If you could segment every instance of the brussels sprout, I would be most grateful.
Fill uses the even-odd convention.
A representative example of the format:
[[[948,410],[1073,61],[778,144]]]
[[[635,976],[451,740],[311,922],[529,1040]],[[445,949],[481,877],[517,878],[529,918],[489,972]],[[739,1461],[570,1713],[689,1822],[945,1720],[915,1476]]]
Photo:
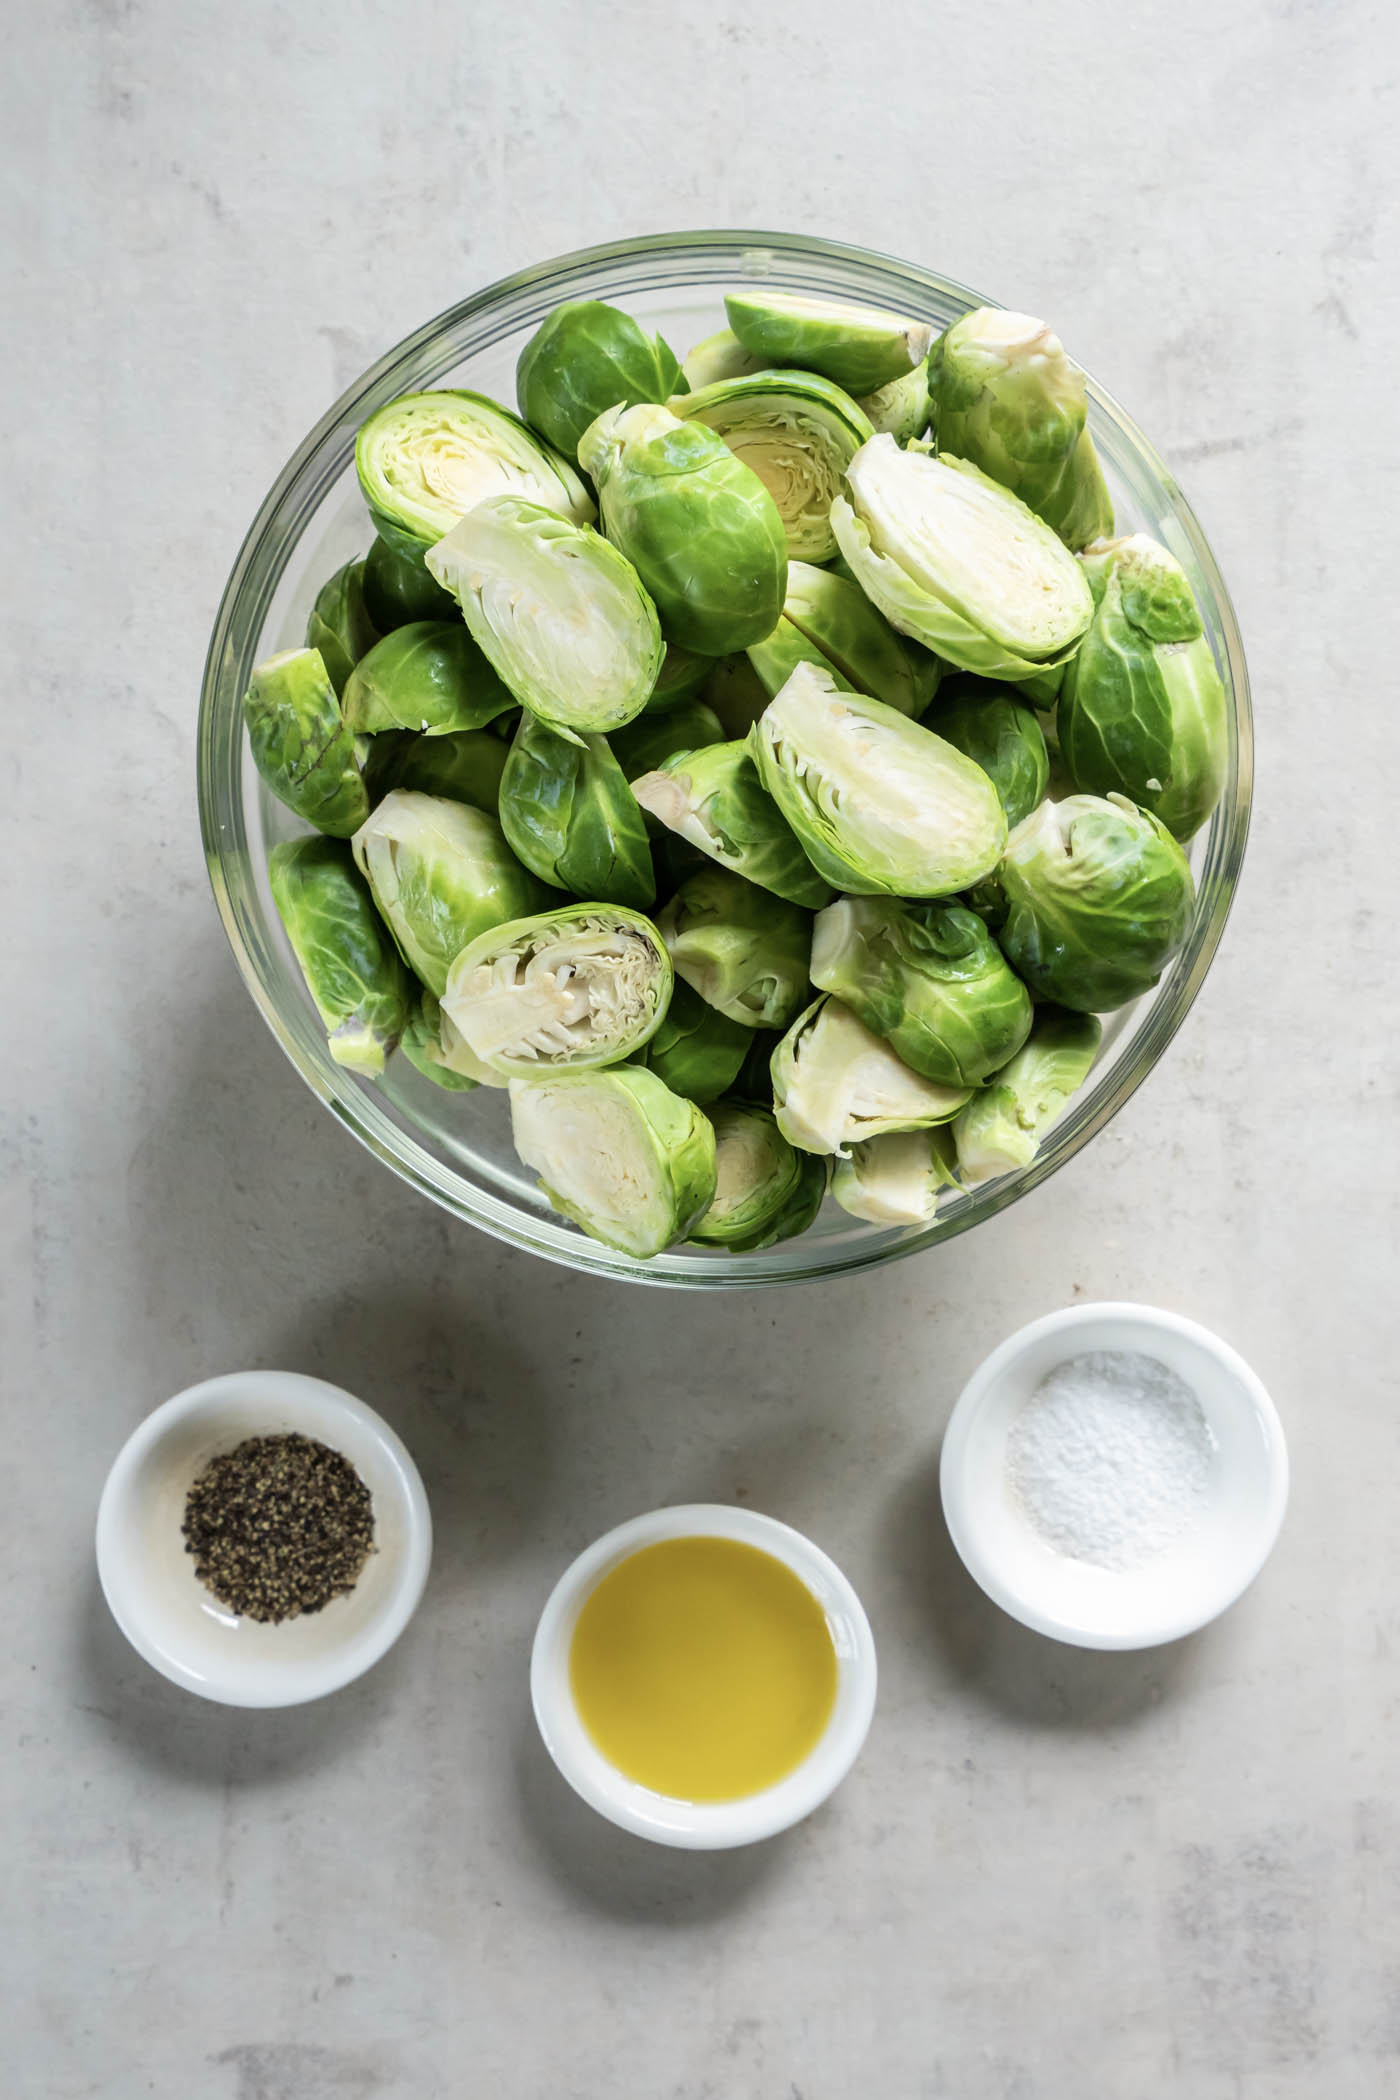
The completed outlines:
[[[763,712],[772,696],[754,668],[747,653],[737,653],[716,661],[701,695],[723,725],[723,733],[732,739],[744,736]],[[777,630],[778,622],[771,634],[754,645],[761,651]]]
[[[716,714],[701,700],[691,698],[657,714],[649,708],[640,718],[610,734],[609,743],[626,779],[631,782],[665,764],[672,756],[724,740],[725,732]]]
[[[377,643],[354,667],[345,688],[341,707],[347,724],[358,733],[377,734],[387,730],[404,729],[430,736],[480,728],[516,705],[512,696],[459,619],[448,622],[416,622],[397,628]]]
[[[355,461],[360,484],[378,533],[399,552],[417,561],[482,500],[506,495],[539,504],[581,525],[595,516],[590,496],[569,461],[548,449],[516,416],[485,396],[466,390],[436,390],[406,395],[383,406],[362,425],[356,438]]]
[[[472,635],[517,699],[563,736],[608,731],[632,719],[643,710],[662,666],[662,645],[656,610],[628,559],[599,535],[535,505],[509,497],[480,503],[428,556],[428,570],[454,592]]]
[[[1006,823],[994,786],[980,768],[944,740],[876,700],[837,690],[828,676],[802,664],[750,732],[750,743],[761,778],[817,870],[838,889],[853,893],[937,897],[968,887],[992,872],[1006,842]]]
[[[913,1226],[932,1222],[945,1192],[960,1189],[955,1169],[956,1153],[952,1132],[955,1124],[887,1134],[853,1145],[847,1158],[836,1161],[830,1191],[839,1205],[853,1216],[875,1224],[890,1226]]]
[[[992,780],[1010,828],[1018,824],[1044,799],[1049,783],[1050,764],[1044,731],[1031,708],[1020,703],[1015,691],[1004,684],[962,674],[943,683],[933,706],[923,717],[923,724],[973,760]]]
[[[771,1066],[777,1126],[793,1145],[813,1153],[844,1155],[849,1146],[887,1132],[922,1128],[949,1121],[968,1099],[970,1089],[941,1086],[910,1070],[889,1046],[838,1000],[823,994],[798,1017],[773,1053]]]
[[[927,361],[938,450],[971,462],[1019,497],[1074,550],[1113,530],[1113,509],[1087,426],[1084,376],[1066,356],[1058,337],[1039,319],[998,309],[980,308],[961,316],[935,343]]]
[[[500,787],[507,758],[507,748],[496,735],[482,730],[410,737],[391,759],[383,787],[407,789],[465,803],[494,817],[498,814]]]
[[[688,388],[693,392],[719,381],[745,376],[765,369],[765,361],[750,354],[727,327],[704,339],[689,351],[682,363],[682,372]]]
[[[807,992],[812,920],[807,912],[717,866],[707,866],[683,881],[657,921],[678,975],[714,1008],[750,1029],[784,1029],[802,1005]]]
[[[339,702],[318,650],[306,648],[277,654],[254,667],[243,705],[253,759],[258,771],[272,792],[288,807],[319,830],[335,837],[349,837],[369,814],[369,797],[360,771],[354,734],[344,721]]]
[[[750,1047],[729,1091],[734,1098],[762,1103],[771,1102],[773,1091],[771,1064],[773,1054],[782,1039],[781,1031],[760,1029],[749,1031]]]
[[[380,638],[366,606],[364,591],[365,562],[358,560],[345,564],[320,588],[309,616],[306,633],[306,647],[318,650],[337,695],[343,695],[346,682],[356,663]]]
[[[617,1064],[642,1052],[665,1016],[673,984],[672,966],[658,929],[646,918],[599,902],[571,904],[497,926],[464,948],[454,961],[443,998],[444,1013],[470,1051],[507,1079],[570,1066],[593,1068]]]
[[[928,360],[924,359],[910,372],[890,382],[859,401],[875,433],[887,433],[902,445],[923,436],[930,423],[931,409]]]
[[[433,995],[423,987],[404,1034],[401,1049],[412,1065],[434,1084],[448,1091],[471,1091],[482,1085],[504,1089],[506,1082],[471,1053],[462,1042]]]
[[[1097,602],[1093,620],[1078,652],[1065,671],[1057,717],[1058,743],[1074,787],[1081,792],[1121,792],[1157,816],[1180,842],[1188,840],[1206,819],[1220,796],[1227,762],[1228,726],[1226,694],[1186,576],[1168,551],[1144,535],[1135,535],[1091,548],[1084,562]]]
[[[842,898],[816,916],[810,970],[817,988],[837,995],[868,1028],[886,1040],[909,1068],[946,1086],[976,1086],[1006,1062],[1026,1038],[1033,1018],[1030,995],[1006,962],[980,917],[963,907],[865,896]]]
[[[978,1091],[952,1124],[961,1177],[969,1186],[1028,1165],[1038,1150],[1039,1143],[1088,1076],[1101,1042],[1102,1024],[1093,1016],[1045,1005],[1037,1010],[1034,1028],[1028,1041],[986,1089]]]
[[[702,424],[683,422],[664,407],[611,408],[592,423],[579,444],[579,460],[598,487],[604,530],[634,565],[655,602],[668,642],[714,657],[742,649],[771,630],[781,609],[786,580],[786,537],[778,509],[758,476],[729,450],[722,438]]]
[[[642,808],[722,866],[791,903],[815,910],[830,900],[830,887],[817,873],[759,779],[745,741],[719,743],[679,755],[635,782],[633,791]]]
[[[367,612],[381,635],[410,623],[459,617],[457,608],[451,596],[427,573],[421,554],[412,557],[401,552],[378,534],[364,562],[363,590]]]
[[[277,844],[268,857],[268,877],[274,903],[327,1034],[331,1057],[339,1064],[369,1075],[379,1075],[408,1022],[411,995],[408,975],[357,871],[349,845],[335,838],[305,837]]]
[[[731,1090],[749,1052],[754,1032],[711,1007],[683,981],[676,981],[666,1015],[648,1045],[644,1061],[673,1091],[704,1106]]]
[[[1082,569],[1051,529],[1013,495],[968,462],[933,455],[917,446],[902,451],[888,435],[879,435],[862,448],[847,471],[847,494],[834,502],[831,521],[839,544],[860,586],[895,627],[963,669],[1006,680],[1029,678],[1072,653],[1092,614],[1092,599]]]
[[[714,1131],[701,1108],[671,1092],[656,1074],[640,1066],[626,1065],[607,1070],[559,1070],[542,1078],[510,1081],[512,1136],[520,1159],[540,1175],[540,1188],[553,1208],[600,1242],[639,1259],[648,1259],[686,1237],[713,1200],[716,1179]]]
[[[744,348],[770,365],[795,366],[820,372],[855,396],[867,395],[910,372],[926,357],[935,331],[926,324],[859,304],[773,291],[755,291],[729,295],[724,302],[729,323]]]
[[[716,1142],[716,1192],[711,1206],[691,1231],[691,1240],[697,1244],[724,1247],[733,1252],[755,1251],[805,1231],[815,1218],[827,1190],[827,1161],[796,1151],[778,1129],[772,1114],[761,1106],[736,1102],[721,1102],[709,1112]]]
[[[507,841],[522,863],[548,884],[615,905],[647,908],[654,902],[657,885],[642,811],[604,737],[590,734],[580,743],[565,739],[527,712],[522,717],[505,767],[498,812]]]
[[[839,492],[847,465],[874,430],[864,412],[838,386],[818,375],[796,371],[767,371],[717,382],[666,404],[681,419],[702,422],[722,437],[734,455],[754,471],[772,496],[784,525],[789,556],[820,562],[837,551],[829,520],[830,505]]]
[[[746,651],[745,655],[768,699],[774,697],[783,687],[799,664],[812,666],[824,673],[834,686],[843,691],[853,689],[842,674],[790,619],[781,616],[771,633]]]
[[[1083,794],[1043,804],[1012,832],[997,876],[1006,899],[1006,916],[998,938],[1009,961],[1037,997],[1092,1014],[1117,1008],[1151,988],[1187,938],[1194,896],[1192,873],[1179,845],[1158,819],[1116,794],[1103,798]]]
[[[837,672],[837,682],[882,701],[904,715],[918,718],[932,699],[940,679],[940,662],[921,647],[894,631],[857,584],[826,569],[791,561],[783,614]]]
[[[1049,669],[1030,677],[1013,681],[1016,696],[1041,711],[1048,711],[1054,707],[1061,689],[1067,663],[1059,662]]]
[[[355,859],[407,963],[435,995],[442,998],[453,959],[485,930],[535,910],[545,901],[545,889],[511,855],[498,822],[486,814],[459,802],[405,790],[393,790],[353,838]]]
[[[616,404],[661,403],[678,390],[681,366],[662,338],[650,338],[629,314],[597,300],[570,301],[555,307],[521,351],[516,370],[516,394],[522,416],[567,458],[575,458],[582,433],[599,414]]]
[[[369,807],[373,809],[392,787],[417,784],[399,779],[399,770],[413,746],[421,740],[410,734],[399,731],[385,731],[374,735],[359,733],[354,738],[356,760],[366,789]],[[422,740],[428,745],[443,744],[447,739]]]
[[[667,644],[658,677],[646,704],[646,712],[656,714],[666,712],[683,702],[698,696],[713,667],[711,659]]]

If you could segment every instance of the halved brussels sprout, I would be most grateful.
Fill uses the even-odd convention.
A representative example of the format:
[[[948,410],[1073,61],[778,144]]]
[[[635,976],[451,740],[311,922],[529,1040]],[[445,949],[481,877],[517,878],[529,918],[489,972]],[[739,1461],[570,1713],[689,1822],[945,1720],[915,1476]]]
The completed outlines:
[[[511,496],[544,506],[580,525],[594,518],[594,505],[570,462],[547,447],[517,417],[487,397],[468,390],[436,390],[403,396],[383,406],[359,428],[355,449],[356,472],[378,533],[401,553],[418,560],[479,503],[489,498]]]
[[[390,758],[383,787],[406,789],[465,803],[492,816],[498,816],[500,786],[507,758],[507,746],[494,734],[479,729],[453,733],[412,737]]]
[[[642,811],[604,737],[592,734],[580,742],[565,739],[527,712],[522,717],[505,767],[498,812],[507,841],[522,863],[546,882],[587,898],[644,909],[654,903],[657,885]]]
[[[243,705],[253,760],[266,785],[288,807],[319,830],[334,837],[349,837],[367,818],[370,802],[359,764],[355,735],[343,719],[340,704],[318,649],[306,648],[273,655],[254,668]]]
[[[828,516],[850,460],[873,432],[869,420],[853,400],[831,381],[811,372],[771,370],[717,382],[667,403],[672,412],[686,421],[699,420],[720,435],[734,455],[754,471],[772,496],[784,525],[789,557],[821,562],[837,551]]]
[[[349,844],[330,837],[305,837],[276,844],[268,858],[268,877],[274,903],[327,1034],[331,1057],[342,1066],[370,1075],[381,1074],[409,1019],[411,993],[409,977],[357,871]]]
[[[830,887],[818,874],[762,784],[745,741],[723,742],[683,753],[633,783],[633,793],[642,808],[724,868],[792,903],[815,910],[830,900]]]
[[[546,900],[543,886],[515,860],[495,819],[456,800],[396,789],[385,797],[353,838],[355,859],[407,963],[435,995],[442,998],[453,959],[485,930],[537,909]]]
[[[732,739],[744,736],[763,712],[772,696],[754,668],[747,653],[736,653],[716,661],[702,691],[702,697],[723,725],[723,734]],[[771,634],[754,646],[762,651]],[[771,633],[777,633],[781,620]]]
[[[347,563],[320,588],[307,621],[306,646],[318,650],[337,695],[342,695],[353,667],[381,638],[366,606],[364,590],[365,561],[356,560]]]
[[[697,697],[712,669],[712,659],[667,644],[658,677],[646,704],[646,712],[658,714],[668,711],[683,701]]]
[[[1007,1061],[1026,1038],[1033,1020],[1030,994],[1008,965],[979,915],[962,907],[879,897],[843,897],[817,915],[813,936],[810,977],[819,989],[836,994],[867,1027],[886,1040],[910,1068],[946,1086],[977,1086]]]
[[[837,690],[828,676],[804,664],[797,669],[749,734],[760,777],[819,873],[843,892],[921,897],[944,896],[978,883],[996,866],[1006,840],[1006,823],[994,786],[980,768],[944,740],[879,701]]]
[[[678,390],[681,366],[661,337],[650,338],[631,315],[597,300],[570,301],[555,307],[521,351],[516,370],[517,402],[526,421],[569,459],[575,457],[582,433],[599,414],[616,404],[661,403]]]
[[[765,369],[765,361],[747,352],[731,329],[726,328],[704,339],[688,352],[682,363],[682,372],[688,388],[693,391],[723,380],[745,376]]]
[[[1067,357],[1057,336],[1044,322],[1023,314],[982,307],[961,316],[935,343],[927,361],[938,450],[971,462],[1019,497],[1074,550],[1113,531],[1113,508],[1087,426],[1084,376]]]
[[[1142,534],[1089,548],[1084,564],[1097,602],[1094,617],[1077,654],[1065,670],[1057,717],[1058,744],[1076,790],[1099,793],[1117,790],[1156,815],[1180,842],[1191,838],[1219,800],[1228,758],[1228,712],[1224,688],[1187,577],[1166,549]]]
[[[1102,1025],[1094,1016],[1047,1006],[1039,1007],[1030,1039],[1002,1071],[961,1110],[952,1127],[962,1180],[969,1186],[1024,1167],[1035,1157],[1041,1140],[1090,1073],[1101,1041]]]
[[[855,583],[828,570],[800,562],[790,562],[784,615],[838,674],[836,679],[914,719],[922,715],[937,690],[941,668],[936,657],[896,632]]]
[[[520,1160],[539,1175],[541,1189],[553,1208],[600,1242],[639,1259],[649,1259],[687,1236],[713,1200],[716,1176],[714,1131],[701,1108],[671,1092],[655,1073],[634,1064],[606,1070],[560,1070],[540,1078],[510,1081],[512,1136]]]
[[[823,994],[798,1017],[773,1053],[771,1065],[775,1112],[779,1130],[798,1148],[816,1153],[844,1155],[850,1146],[888,1132],[923,1128],[951,1120],[969,1097],[970,1088],[941,1086],[908,1069],[887,1042],[871,1032],[841,1001]]]
[[[780,618],[770,634],[748,648],[745,655],[768,700],[780,691],[800,663],[812,666],[823,672],[839,690],[853,690],[849,682],[794,622],[784,616]]]
[[[887,433],[902,445],[923,436],[930,423],[931,409],[928,360],[924,359],[910,372],[892,381],[861,399],[859,404],[868,418],[875,433]]]
[[[410,1063],[434,1084],[448,1091],[471,1091],[482,1085],[503,1089],[507,1082],[471,1054],[443,1013],[439,1001],[426,988],[421,990],[400,1047]]]
[[[913,1226],[931,1222],[946,1192],[959,1190],[954,1139],[955,1124],[882,1135],[851,1146],[849,1157],[836,1161],[830,1191],[839,1205],[854,1217],[882,1226]]]
[[[942,683],[933,706],[923,717],[923,724],[972,759],[993,782],[1010,828],[1018,824],[1043,801],[1049,785],[1050,764],[1045,735],[1034,712],[1006,684],[961,674]]]
[[[501,497],[480,504],[428,554],[428,569],[454,593],[473,637],[517,699],[565,737],[617,728],[643,711],[662,664],[662,642],[655,608],[630,561],[599,535],[529,502]]]
[[[675,1092],[704,1106],[731,1090],[751,1047],[754,1032],[714,1009],[683,981],[676,981],[667,1013],[647,1047],[644,1061]]]
[[[778,1129],[772,1113],[759,1105],[722,1101],[709,1111],[716,1142],[716,1192],[711,1206],[691,1230],[690,1239],[697,1244],[724,1247],[733,1252],[755,1251],[804,1232],[815,1218],[827,1190],[827,1161],[796,1151]]]
[[[589,1069],[618,1064],[642,1051],[665,1017],[673,982],[672,966],[660,933],[648,918],[598,902],[572,904],[500,925],[471,943],[455,959],[443,997],[443,1011],[470,1051],[505,1078],[536,1075],[569,1066]]]
[[[919,445],[903,450],[887,435],[879,435],[860,450],[847,472],[847,494],[834,502],[831,521],[842,553],[861,587],[896,628],[965,670],[1012,681],[1032,677],[1072,653],[1092,615],[1092,599],[1082,569],[1052,530],[1012,494],[965,460],[933,456]]]
[[[363,585],[366,608],[381,636],[412,622],[456,619],[459,613],[454,600],[426,571],[421,551],[415,556],[404,554],[378,533],[365,560]]]
[[[705,655],[718,656],[744,648],[770,631],[781,609],[786,580],[786,536],[776,505],[759,478],[706,425],[683,422],[664,407],[611,408],[590,425],[579,445],[579,461],[597,484],[604,530],[634,565],[655,603],[668,640]]]
[[[913,370],[927,355],[935,330],[927,324],[878,309],[831,299],[772,291],[752,291],[726,296],[725,307],[730,325],[743,347],[769,365],[799,367],[822,373],[855,396],[866,395]]]
[[[515,707],[515,700],[460,620],[445,622],[419,622],[401,626],[384,637],[354,666],[343,693],[342,710],[347,723],[356,733],[375,734],[399,728],[430,737],[479,728]]]
[[[703,701],[691,697],[658,714],[649,709],[630,724],[610,734],[609,743],[626,779],[631,782],[665,764],[672,756],[723,741],[725,732],[716,714]]]
[[[1180,847],[1157,818],[1116,794],[1103,798],[1083,794],[1043,804],[1012,833],[997,876],[1007,904],[999,939],[1008,960],[1038,998],[1091,1014],[1115,1009],[1150,989],[1183,944],[1190,926],[1195,883]]]
[[[807,992],[812,915],[718,866],[706,866],[685,878],[657,920],[678,975],[715,1009],[752,1029],[784,1029],[801,1006]]]

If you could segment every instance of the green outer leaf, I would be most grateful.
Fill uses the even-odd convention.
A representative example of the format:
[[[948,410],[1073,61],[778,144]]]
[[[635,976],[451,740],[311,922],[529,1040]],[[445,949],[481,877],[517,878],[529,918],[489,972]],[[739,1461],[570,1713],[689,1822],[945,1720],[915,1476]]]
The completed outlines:
[[[656,882],[643,814],[604,737],[587,735],[581,744],[563,738],[526,711],[522,716],[506,765],[501,787],[499,813],[507,841],[522,863],[546,882],[584,897],[645,910],[655,902]]]
[[[1102,1037],[1102,1026],[1096,1017],[1047,1005],[1038,1008],[1031,1037],[988,1087],[976,1093],[953,1122],[961,1178],[972,1187],[998,1174],[1025,1168],[1034,1157],[1046,1132],[1059,1118],[1071,1097],[1084,1084],[1094,1063]]]
[[[887,433],[902,445],[922,437],[929,425],[931,412],[927,358],[911,371],[892,381],[859,401],[875,433]]]
[[[680,419],[704,421],[764,483],[783,518],[789,556],[821,562],[836,551],[827,513],[851,458],[875,432],[862,409],[834,383],[816,373],[769,370],[719,381],[666,404]]]
[[[769,701],[780,691],[799,664],[810,664],[825,673],[838,690],[855,691],[854,686],[792,620],[781,616],[771,633],[744,653]]]
[[[815,911],[830,900],[830,887],[817,873],[760,780],[745,741],[719,743],[683,753],[633,783],[640,807],[723,867],[793,903]]]
[[[345,689],[341,707],[347,724],[358,733],[376,734],[396,728],[431,736],[478,729],[515,707],[514,698],[459,619],[448,622],[416,622],[397,628],[383,638],[355,665]]]
[[[763,712],[771,697],[745,651],[716,660],[701,694],[723,726],[722,734],[731,739],[744,736]],[[755,646],[761,649],[765,644],[761,641]]]
[[[355,664],[380,638],[367,609],[364,594],[364,561],[356,560],[347,563],[321,586],[307,621],[306,646],[318,650],[337,695],[343,695],[345,685]]]
[[[667,644],[658,678],[646,704],[646,713],[657,714],[669,711],[685,701],[699,696],[712,667],[712,659]]]
[[[574,459],[582,433],[603,411],[615,405],[664,401],[672,390],[680,368],[661,340],[648,337],[633,316],[597,300],[583,300],[557,305],[522,349],[516,368],[516,396],[523,417],[567,458]]]
[[[658,715],[649,710],[629,724],[609,735],[609,743],[626,779],[631,782],[665,764],[674,755],[724,740],[724,730],[716,714],[699,699],[686,699]]]
[[[400,1046],[405,1057],[424,1077],[445,1091],[475,1091],[481,1082],[453,1069],[444,1059],[441,1035],[441,1005],[426,988],[421,988],[413,1007]]]
[[[809,913],[717,866],[705,866],[684,881],[656,920],[678,975],[714,1007],[740,1024],[755,1029],[784,1029],[806,999],[812,921]]]
[[[932,707],[923,717],[923,724],[970,757],[992,780],[1010,828],[1015,826],[1035,809],[1048,791],[1050,765],[1045,735],[1034,713],[1003,683],[979,680],[964,673],[944,682]]]
[[[725,297],[728,323],[745,349],[768,365],[806,368],[825,374],[855,397],[868,394],[909,372],[925,358],[934,331],[927,324],[853,303],[752,289]]]
[[[827,1161],[795,1150],[781,1134],[770,1111],[753,1103],[720,1102],[709,1112],[716,1139],[717,1190],[713,1203],[690,1233],[693,1243],[727,1248],[731,1252],[756,1251],[805,1231],[815,1218],[827,1190]]]
[[[426,571],[421,547],[414,555],[406,555],[377,534],[364,563],[363,587],[367,612],[381,635],[413,622],[459,618],[456,602]]]
[[[838,683],[864,693],[915,719],[922,715],[938,687],[941,667],[937,658],[895,631],[856,583],[829,570],[798,562],[790,562],[784,615],[832,667]]]
[[[333,838],[305,837],[276,844],[268,858],[268,877],[273,901],[327,1035],[332,1058],[343,1066],[372,1076],[380,1073],[408,1023],[411,993],[409,977],[356,869],[350,845]]]
[[[582,526],[595,516],[591,498],[569,461],[546,446],[519,418],[490,398],[470,390],[440,389],[402,396],[375,412],[358,430],[355,449],[356,472],[378,534],[402,554],[418,560],[476,504],[489,497],[511,495],[546,506]],[[415,466],[418,446],[404,443],[451,428],[473,467],[463,470],[451,497],[431,489]]]
[[[641,1055],[665,1016],[674,984],[671,961],[658,927],[640,912],[590,901],[539,912],[491,929],[462,950],[455,959],[443,998],[445,1014],[469,1051],[487,1068],[508,1079],[552,1070],[602,1068]]]
[[[540,1081],[511,1080],[512,1131],[523,1162],[539,1172],[541,1189],[554,1209],[603,1243],[642,1260],[653,1257],[687,1235],[712,1202],[715,1189],[714,1130],[699,1107],[673,1094],[654,1073],[632,1064],[601,1071],[561,1070]],[[591,1112],[597,1120],[598,1138],[593,1164],[601,1170],[625,1151],[629,1168],[647,1162],[651,1185],[641,1189],[631,1174],[625,1191],[616,1189],[607,1205],[595,1178],[591,1187],[564,1140],[577,1150],[580,1128]],[[541,1112],[555,1101],[563,1103],[562,1131],[548,1134],[541,1127]]]
[[[369,815],[369,798],[357,761],[355,738],[342,717],[340,705],[318,650],[311,648],[278,653],[255,667],[243,705],[253,759],[262,778],[281,802],[324,833],[348,838]]]
[[[394,756],[383,784],[384,789],[401,788],[463,802],[492,816],[498,816],[500,786],[507,759],[507,748],[495,734],[482,729],[438,735],[411,737]]]
[[[765,369],[764,361],[749,355],[731,329],[726,328],[704,339],[687,352],[681,370],[689,390],[694,391],[721,380],[742,376]]]
[[[685,981],[676,981],[667,1013],[647,1046],[645,1061],[673,1091],[704,1106],[732,1089],[753,1042],[753,1032],[709,1006]]]

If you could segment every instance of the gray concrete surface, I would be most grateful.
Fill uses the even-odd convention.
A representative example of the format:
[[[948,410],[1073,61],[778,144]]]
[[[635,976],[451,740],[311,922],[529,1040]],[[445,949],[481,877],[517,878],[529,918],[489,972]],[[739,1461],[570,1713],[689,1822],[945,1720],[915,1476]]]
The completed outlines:
[[[11,22],[1,83],[6,262],[4,893],[3,1374],[5,2092],[16,2100],[459,2100],[511,2094],[562,2100],[1380,2100],[1400,2083],[1400,1599],[1396,1545],[1395,479],[1397,463],[1396,27],[1380,4],[914,7],[421,6],[56,0]],[[1253,666],[1261,737],[1257,818],[1247,878],[1216,969],[1174,1051],[1104,1138],[1035,1198],[943,1253],[826,1291],[710,1303],[577,1281],[453,1227],[361,1153],[297,1080],[240,988],[207,892],[193,806],[193,719],[204,643],[228,563],[273,472],[344,382],[413,324],[521,261],[628,232],[710,224],[793,226],[900,251],[1052,318],[1178,467],[1232,582]],[[1206,1635],[1139,1659],[1078,1654],[1035,1641],[987,1606],[953,1562],[934,1503],[938,1436],[962,1378],[1009,1326],[1073,1298],[1116,1294],[1177,1306],[1224,1331],[1272,1384],[1293,1443],[1295,1502],[1277,1555],[1253,1593]],[[742,1494],[817,1534],[862,1588],[882,1645],[882,1702],[867,1753],[834,1803],[794,1835],[741,1856],[672,1857],[615,1834],[563,1791],[531,1733],[524,1665],[535,1614],[562,1562],[610,1521],[663,1499]],[[256,1362],[323,1372],[385,1409],[424,1463],[441,1541],[429,1599],[395,1655],[345,1696],[280,1718],[216,1711],[178,1694],[126,1650],[95,1590],[90,1531],[100,1481],[125,1432],[158,1400],[204,1373]]]

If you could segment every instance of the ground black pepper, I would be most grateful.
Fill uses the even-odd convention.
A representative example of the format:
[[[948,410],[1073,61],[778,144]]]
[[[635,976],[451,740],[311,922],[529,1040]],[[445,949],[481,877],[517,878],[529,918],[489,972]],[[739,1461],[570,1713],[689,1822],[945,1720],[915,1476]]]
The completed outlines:
[[[371,1494],[345,1456],[322,1443],[297,1433],[253,1437],[209,1461],[189,1489],[182,1530],[198,1576],[222,1604],[239,1615],[269,1623],[316,1611],[353,1587],[374,1544]]]

